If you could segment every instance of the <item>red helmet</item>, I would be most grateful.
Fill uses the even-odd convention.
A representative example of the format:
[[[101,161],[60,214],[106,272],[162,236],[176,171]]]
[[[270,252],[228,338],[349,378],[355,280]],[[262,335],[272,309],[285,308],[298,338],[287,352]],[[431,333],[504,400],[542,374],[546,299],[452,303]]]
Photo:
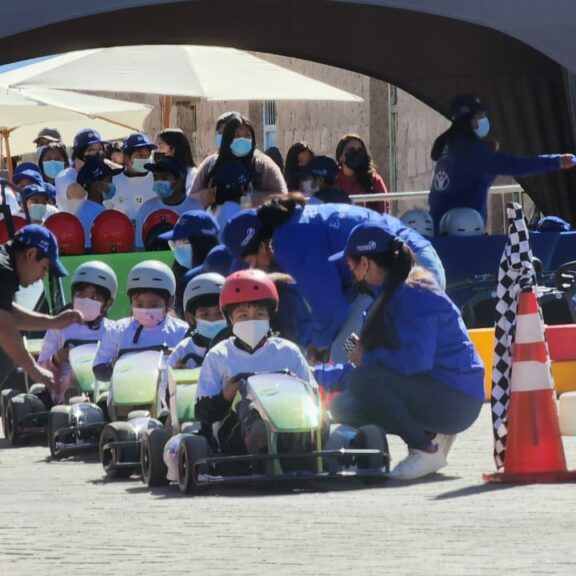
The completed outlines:
[[[226,278],[220,296],[220,307],[223,311],[228,306],[236,304],[266,300],[273,304],[273,312],[278,309],[279,296],[275,285],[271,278],[263,271],[256,269],[236,271]]]
[[[155,211],[149,214],[144,221],[142,228],[142,238],[144,246],[148,251],[158,247],[155,246],[157,238],[161,234],[172,230],[179,218],[178,214],[172,210],[164,208]],[[166,242],[163,246],[167,247]]]
[[[50,216],[45,220],[44,225],[47,228],[54,234],[58,242],[59,251],[60,255],[80,255],[84,254],[85,246],[85,236],[84,229],[79,219],[72,214],[65,212],[58,212]]]
[[[130,220],[124,213],[110,209],[99,214],[92,223],[91,232],[91,244],[93,253],[98,254],[130,252],[134,251],[135,241],[135,235],[133,226]]]
[[[0,222],[0,244],[4,244],[10,240],[7,226],[6,222],[3,218]],[[14,227],[14,232],[18,231],[27,224],[26,220],[24,218],[17,216],[13,216],[12,219]]]

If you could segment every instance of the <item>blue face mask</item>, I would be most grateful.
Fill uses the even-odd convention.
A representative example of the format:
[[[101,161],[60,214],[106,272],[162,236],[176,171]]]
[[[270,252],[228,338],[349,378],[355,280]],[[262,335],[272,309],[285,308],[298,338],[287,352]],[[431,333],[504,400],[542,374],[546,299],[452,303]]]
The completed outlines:
[[[153,187],[153,191],[161,198],[169,198],[173,193],[171,182],[162,180],[154,181]]]
[[[252,140],[249,138],[235,138],[230,145],[230,149],[236,157],[243,157],[250,153],[252,149]]]
[[[488,134],[490,130],[490,123],[488,118],[485,117],[478,120],[478,126],[474,131],[479,138],[485,138]]]
[[[132,160],[132,167],[135,172],[141,173],[143,174],[147,172],[147,168],[143,167],[151,162],[150,158],[143,159],[141,158],[136,158]]]
[[[193,247],[189,244],[184,244],[182,245],[177,245],[174,249],[174,257],[177,262],[182,266],[188,269],[192,268],[193,254]]]
[[[204,320],[197,319],[196,322],[197,323],[196,330],[199,334],[209,340],[211,340],[222,330],[228,325],[225,319],[220,320],[211,322]]]
[[[107,191],[103,193],[103,199],[106,200],[110,200],[115,196],[117,191],[115,185],[113,184],[109,184]]]
[[[215,137],[215,142],[217,149],[220,149],[221,144],[222,140],[222,134],[217,133]]]
[[[63,161],[53,160],[49,160],[47,161],[43,161],[42,165],[45,176],[49,178],[54,179],[59,173],[65,169],[65,164]]]

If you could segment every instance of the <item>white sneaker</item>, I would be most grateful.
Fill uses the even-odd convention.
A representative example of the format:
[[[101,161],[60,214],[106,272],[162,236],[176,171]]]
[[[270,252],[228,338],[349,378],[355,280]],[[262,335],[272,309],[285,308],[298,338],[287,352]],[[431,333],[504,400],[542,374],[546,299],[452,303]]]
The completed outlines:
[[[408,480],[420,478],[436,472],[447,465],[447,460],[443,451],[439,448],[435,453],[430,453],[410,448],[408,456],[397,465],[390,473],[390,477],[394,479]]]
[[[433,439],[432,442],[438,445],[439,449],[443,452],[446,457],[455,441],[457,436],[456,434],[452,435],[438,433]]]

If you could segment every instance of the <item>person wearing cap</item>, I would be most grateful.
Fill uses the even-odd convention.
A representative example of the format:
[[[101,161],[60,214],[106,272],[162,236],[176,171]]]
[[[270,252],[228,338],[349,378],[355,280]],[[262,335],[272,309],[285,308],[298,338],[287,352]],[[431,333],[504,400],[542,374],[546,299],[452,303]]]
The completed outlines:
[[[39,155],[39,165],[42,176],[45,182],[48,182],[53,185],[57,176],[67,168],[69,167],[69,160],[66,148],[62,143],[58,142],[59,143],[51,143],[43,147],[42,151]]]
[[[166,155],[157,162],[144,164],[144,168],[152,173],[154,181],[153,186],[155,197],[145,202],[137,212],[136,221],[136,248],[143,248],[142,227],[147,217],[152,213],[163,208],[168,208],[180,215],[191,210],[202,210],[203,206],[197,201],[186,195],[185,185],[186,177],[186,170],[183,165],[174,158]]]
[[[186,170],[185,188],[187,195],[191,190],[192,186],[198,170],[194,161],[192,151],[189,140],[181,129],[173,128],[169,128],[161,131],[156,137],[156,142],[158,150],[158,158],[165,157],[171,157],[178,161]]]
[[[554,154],[523,158],[510,155],[499,151],[499,146],[496,141],[489,142],[490,121],[487,115],[487,106],[478,98],[471,95],[459,95],[452,100],[449,109],[449,113],[452,123],[449,129],[436,138],[431,151],[431,157],[435,164],[429,199],[430,212],[434,220],[436,234],[438,233],[440,221],[445,213],[454,208],[463,207],[473,208],[481,214],[486,224],[487,218],[487,199],[489,189],[498,175],[520,177],[573,168],[575,157],[571,154]]]
[[[20,367],[35,381],[45,384],[50,391],[54,386],[54,377],[50,371],[40,366],[26,349],[21,331],[42,331],[50,329],[62,329],[74,323],[83,321],[82,313],[70,309],[55,316],[50,316],[30,311],[15,303],[14,298],[20,286],[27,287],[43,279],[50,270],[58,277],[66,276],[67,272],[59,258],[57,240],[49,230],[41,225],[32,224],[24,227],[17,232],[12,242],[0,246],[0,349],[2,353],[0,384],[9,376],[15,366]]]
[[[83,200],[86,198],[86,191],[77,181],[78,173],[87,158],[93,157],[102,159],[104,155],[104,146],[107,142],[101,138],[99,133],[95,130],[91,129],[85,129],[76,134],[74,139],[72,157],[73,165],[58,174],[55,179],[55,184],[57,193],[56,198],[56,202],[60,209],[74,214]]]
[[[36,151],[38,156],[40,157],[45,147],[49,145],[54,143],[58,144],[62,144],[62,139],[60,133],[57,129],[49,128],[42,128],[39,132],[33,142],[36,146]]]
[[[30,184],[22,189],[21,196],[23,205],[25,202],[31,223],[41,224],[52,214],[58,212],[58,209],[51,203],[52,197],[51,191],[47,190],[46,185],[40,186],[37,184]],[[26,218],[26,214],[22,211],[19,216]]]
[[[85,234],[85,247],[90,249],[90,237],[92,224],[98,215],[107,210],[104,203],[111,200],[115,197],[116,191],[113,181],[113,176],[119,173],[119,170],[112,170],[102,159],[96,158],[87,158],[83,165],[78,172],[77,183],[85,190],[86,196],[79,206],[76,212],[76,216],[82,224]]]
[[[457,434],[471,426],[478,416],[484,400],[484,370],[482,362],[469,338],[459,311],[426,270],[415,265],[414,253],[403,239],[391,233],[377,222],[363,222],[351,231],[344,249],[345,260],[356,282],[364,283],[376,299],[366,312],[365,320],[350,359],[357,366],[347,377],[348,389],[332,402],[332,415],[337,422],[359,426],[365,424],[377,424],[390,434],[399,435],[407,445],[410,454],[391,471],[391,476],[400,479],[416,479],[435,472],[447,465],[446,456]]]
[[[113,178],[113,183],[116,189],[116,194],[109,207],[124,213],[134,222],[138,211],[144,203],[156,196],[153,190],[154,177],[144,166],[150,164],[152,151],[156,150],[157,146],[143,133],[135,133],[128,136],[122,144],[124,170]]]
[[[230,274],[232,270],[233,260],[232,256],[224,244],[218,244],[211,249],[206,256],[202,264],[194,267],[186,272],[184,279],[186,284],[193,278],[202,273],[216,273],[226,277]]]
[[[338,171],[338,166],[335,160],[327,156],[320,155],[312,158],[308,164],[304,167],[304,171],[308,178],[303,178],[301,182],[302,191],[307,198],[309,204],[334,203],[338,203],[351,204],[348,194],[334,184]]]
[[[191,269],[201,266],[210,250],[218,244],[219,226],[213,217],[204,210],[191,210],[182,214],[172,230],[159,235],[159,239],[167,241],[174,255],[174,262],[172,268],[177,282],[175,304],[176,314],[183,316],[182,303],[182,297],[187,283],[185,275]]]
[[[40,187],[44,187],[44,181],[37,165],[33,163],[23,163],[18,165],[12,177],[12,182],[21,189],[22,189],[30,185],[36,185]],[[12,214],[18,214],[22,209],[14,192],[8,188],[6,188],[6,199]]]

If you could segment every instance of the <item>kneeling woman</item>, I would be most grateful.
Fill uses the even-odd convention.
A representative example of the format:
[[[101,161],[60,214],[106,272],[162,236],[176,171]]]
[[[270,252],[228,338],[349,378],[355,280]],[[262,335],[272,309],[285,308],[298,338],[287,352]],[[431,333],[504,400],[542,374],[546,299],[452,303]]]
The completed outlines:
[[[357,349],[352,358],[357,366],[348,377],[349,388],[332,404],[336,421],[354,424],[371,423],[380,425],[387,433],[398,435],[408,444],[409,454],[392,472],[393,477],[407,479],[418,478],[437,471],[447,464],[446,456],[456,434],[470,427],[479,414],[484,398],[483,380],[484,368],[469,338],[459,312],[453,303],[437,286],[427,271],[415,265],[412,250],[399,238],[391,235],[376,223],[364,222],[351,231],[343,254],[356,280],[365,283],[377,299],[367,312]]]

